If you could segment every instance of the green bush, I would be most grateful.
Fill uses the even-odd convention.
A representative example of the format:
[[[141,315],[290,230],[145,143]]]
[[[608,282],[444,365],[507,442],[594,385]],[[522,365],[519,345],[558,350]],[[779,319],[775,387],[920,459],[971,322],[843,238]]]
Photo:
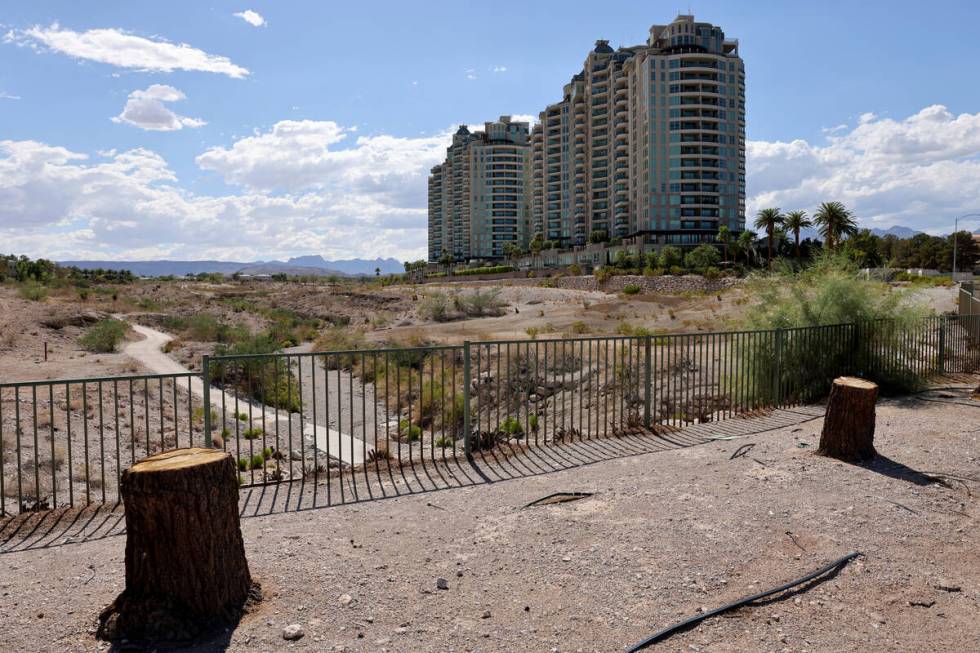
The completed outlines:
[[[780,397],[786,399],[814,400],[826,394],[833,378],[844,373],[860,374],[878,383],[884,392],[906,392],[916,389],[923,381],[912,372],[911,366],[922,355],[919,343],[906,335],[912,325],[929,315],[929,311],[914,302],[907,291],[891,288],[885,283],[865,280],[846,256],[824,255],[803,272],[793,273],[787,266],[756,279],[750,287],[759,301],[744,322],[746,328],[768,330],[801,327],[828,327],[823,331],[808,331],[808,337],[783,334],[780,340],[780,379],[774,379],[770,365],[755,365],[757,400],[771,404],[777,396],[776,380],[785,388],[793,388],[797,397]],[[775,336],[758,338],[749,346],[743,347],[742,358],[746,361],[772,361],[775,355]]]
[[[500,424],[498,428],[499,432],[510,437],[514,437],[523,435],[523,429],[518,417],[511,416],[504,419]]]
[[[249,460],[246,458],[239,458],[237,461],[238,470],[243,472],[249,470]]]
[[[255,470],[263,468],[265,464],[265,460],[261,454],[256,454],[251,457],[250,463],[251,469]]]
[[[252,428],[245,430],[242,434],[243,438],[250,440],[257,439],[261,438],[264,433],[264,430],[260,428]]]
[[[422,434],[422,430],[420,426],[411,423],[406,419],[402,419],[399,423],[399,432],[407,441],[412,442],[421,439]]]
[[[668,245],[662,248],[658,257],[658,267],[666,269],[671,269],[676,267],[680,267],[683,263],[684,255],[682,250],[675,246]]]
[[[684,259],[684,264],[689,269],[701,273],[710,267],[715,267],[721,261],[721,255],[716,246],[706,244],[702,244],[687,253]]]
[[[113,352],[125,336],[127,329],[126,322],[113,318],[105,318],[94,325],[80,338],[79,343],[87,351],[99,353]]]
[[[633,295],[637,294],[641,292],[641,287],[637,284],[632,283],[625,285],[621,292],[625,295]]]
[[[453,276],[460,276],[484,274],[492,274],[510,272],[514,270],[514,266],[502,265],[492,266],[473,268],[468,269],[462,268],[453,270]]]
[[[20,285],[17,292],[19,297],[31,301],[43,301],[48,297],[49,291],[47,287],[34,281],[29,281]]]
[[[490,289],[488,290],[476,290],[469,294],[459,294],[454,297],[454,307],[460,312],[469,317],[500,316],[507,304],[499,298],[500,293],[499,289]]]
[[[450,311],[451,305],[450,301],[446,294],[441,292],[433,292],[423,297],[419,303],[418,312],[419,316],[423,319],[438,322],[443,322],[452,319]]]
[[[717,267],[711,266],[704,270],[703,275],[707,280],[715,280],[721,277],[721,271]]]

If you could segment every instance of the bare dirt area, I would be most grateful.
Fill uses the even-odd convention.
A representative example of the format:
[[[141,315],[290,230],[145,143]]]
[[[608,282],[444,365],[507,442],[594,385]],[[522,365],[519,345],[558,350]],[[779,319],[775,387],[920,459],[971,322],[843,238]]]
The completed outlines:
[[[977,531],[980,449],[980,404],[962,387],[880,402],[875,443],[881,457],[864,467],[815,456],[822,418],[730,440],[602,461],[553,473],[341,507],[245,518],[243,528],[252,574],[264,585],[265,601],[232,630],[215,639],[194,644],[192,650],[479,651],[622,651],[659,629],[694,614],[795,579],[854,549],[863,553],[834,576],[708,621],[649,650],[667,651],[968,651],[980,640],[980,536]],[[11,650],[96,650],[99,644],[91,634],[98,613],[123,587],[124,535],[0,554],[0,613],[4,614],[4,648]],[[527,502],[561,490],[594,492],[588,499],[521,510]],[[306,634],[295,643],[282,640],[284,626],[299,623]]]

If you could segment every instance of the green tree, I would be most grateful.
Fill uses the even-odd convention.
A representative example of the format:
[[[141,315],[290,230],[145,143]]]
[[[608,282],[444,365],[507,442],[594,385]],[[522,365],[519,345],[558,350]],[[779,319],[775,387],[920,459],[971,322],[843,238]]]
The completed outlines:
[[[679,247],[668,245],[663,247],[659,256],[659,267],[669,271],[673,267],[677,267],[682,265],[684,256],[683,252]]]
[[[800,258],[800,231],[814,225],[807,215],[806,211],[801,210],[789,211],[784,217],[783,225],[786,230],[794,235],[794,250],[796,259]]]
[[[843,239],[857,232],[857,224],[852,212],[845,207],[841,202],[823,202],[814,216],[813,222],[818,229],[829,251],[833,252]]]
[[[716,240],[722,244],[724,261],[726,264],[728,260],[728,251],[732,238],[731,232],[728,226],[724,225],[719,227]]]
[[[684,261],[687,268],[696,272],[702,273],[710,267],[716,267],[721,257],[718,250],[715,246],[703,243],[686,254]]]
[[[859,231],[849,238],[844,244],[843,252],[860,268],[877,267],[882,263],[882,258],[879,247],[881,239],[876,236],[868,229],[864,229]]]
[[[744,254],[745,260],[748,265],[750,258],[754,257],[756,241],[756,233],[749,230],[743,230],[739,235],[735,243],[740,253]]]
[[[783,223],[784,218],[779,208],[763,208],[757,214],[754,223],[755,228],[765,230],[767,234],[767,261],[771,267],[773,255],[773,247],[775,232]]]

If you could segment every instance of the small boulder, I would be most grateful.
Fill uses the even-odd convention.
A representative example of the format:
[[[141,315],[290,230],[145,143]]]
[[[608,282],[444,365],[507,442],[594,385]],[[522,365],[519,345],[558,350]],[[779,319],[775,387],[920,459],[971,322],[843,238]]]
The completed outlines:
[[[295,641],[301,639],[305,634],[301,625],[299,624],[290,624],[283,629],[282,634],[283,639],[290,641]]]
[[[443,578],[438,578],[436,582],[436,588],[440,590],[449,590],[449,584],[447,580]]]

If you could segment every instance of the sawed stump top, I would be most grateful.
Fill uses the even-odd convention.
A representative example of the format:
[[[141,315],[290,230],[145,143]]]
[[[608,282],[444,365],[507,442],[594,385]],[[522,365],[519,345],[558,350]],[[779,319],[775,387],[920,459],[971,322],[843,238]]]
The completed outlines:
[[[127,470],[128,474],[143,474],[174,471],[192,467],[218,464],[230,455],[221,449],[204,448],[196,447],[167,451],[153,455],[135,464]]]

